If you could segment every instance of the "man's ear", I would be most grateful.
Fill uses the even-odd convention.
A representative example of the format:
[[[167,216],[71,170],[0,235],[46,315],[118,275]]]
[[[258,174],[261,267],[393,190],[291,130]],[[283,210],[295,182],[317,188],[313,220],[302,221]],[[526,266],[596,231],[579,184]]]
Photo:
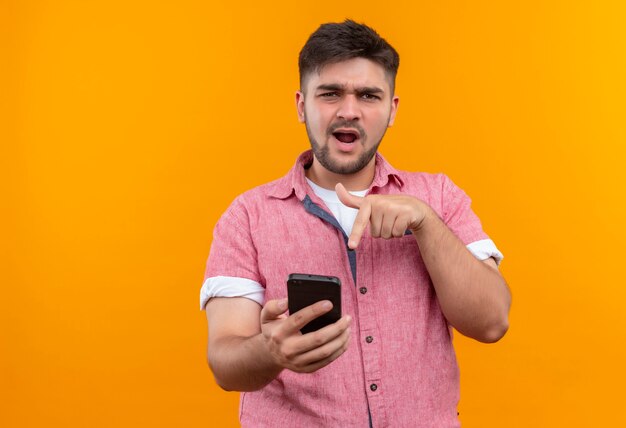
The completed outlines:
[[[298,90],[295,95],[296,101],[296,105],[299,123],[305,123],[304,102],[304,95],[302,91]]]
[[[394,97],[392,98],[390,114],[388,125],[388,127],[391,127],[394,123],[397,110],[399,103],[399,97],[394,95]]]

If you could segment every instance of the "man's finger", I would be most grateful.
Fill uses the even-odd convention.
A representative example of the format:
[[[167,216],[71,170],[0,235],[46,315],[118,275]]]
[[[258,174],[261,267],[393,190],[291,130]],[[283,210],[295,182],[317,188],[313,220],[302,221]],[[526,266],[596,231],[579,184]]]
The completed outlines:
[[[301,338],[303,353],[320,347],[332,341],[349,329],[351,322],[351,318],[349,315],[345,315],[334,323],[326,326],[316,331],[313,331],[306,334]]]
[[[287,299],[280,299],[278,300],[271,300],[266,302],[262,309],[261,314],[261,322],[262,324],[266,322],[278,319],[280,315],[287,311],[288,306]]]
[[[331,310],[333,306],[331,302],[327,300],[323,300],[306,307],[293,314],[290,314],[289,320],[289,324],[291,332],[295,332],[301,330],[306,324]]]
[[[307,351],[297,356],[294,361],[297,365],[305,367],[319,362],[326,361],[327,363],[333,360],[343,353],[347,347],[350,336],[350,328],[346,328],[338,332],[340,333],[320,345],[313,346]],[[340,351],[338,355],[336,351]],[[332,358],[333,354],[336,357]]]
[[[353,225],[351,234],[348,241],[348,247],[352,249],[356,249],[360,242],[362,236],[366,228],[370,221],[371,209],[371,204],[367,202],[362,204],[356,217]]]
[[[338,197],[341,202],[348,207],[353,208],[359,209],[362,205],[364,198],[350,194],[341,183],[338,183],[335,188]]]

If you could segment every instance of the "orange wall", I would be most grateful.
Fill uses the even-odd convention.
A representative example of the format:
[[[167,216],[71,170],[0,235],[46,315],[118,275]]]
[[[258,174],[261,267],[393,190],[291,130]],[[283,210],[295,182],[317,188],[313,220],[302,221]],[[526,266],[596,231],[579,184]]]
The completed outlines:
[[[447,173],[471,195],[486,230],[506,254],[502,269],[514,293],[510,332],[499,344],[486,346],[458,337],[456,341],[462,374],[461,417],[465,427],[551,427],[626,426],[622,402],[626,362],[623,276],[626,206],[626,7],[622,1],[608,2],[430,2],[382,3],[373,1],[286,3],[276,10],[259,3],[187,1],[4,1],[0,3],[0,108],[1,176],[0,427],[237,426],[237,395],[218,390],[204,361],[206,330],[204,314],[198,310],[198,296],[213,226],[229,202],[241,191],[284,174],[308,144],[303,127],[297,123],[293,97],[298,85],[296,59],[300,47],[319,23],[351,17],[376,27],[399,51],[402,58],[397,88],[401,101],[398,117],[382,145],[382,153],[398,168]]]

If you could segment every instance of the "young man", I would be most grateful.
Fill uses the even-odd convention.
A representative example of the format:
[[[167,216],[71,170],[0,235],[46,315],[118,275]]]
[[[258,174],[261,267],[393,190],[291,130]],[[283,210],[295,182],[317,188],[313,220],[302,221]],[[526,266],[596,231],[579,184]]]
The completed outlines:
[[[200,303],[206,309],[209,327],[208,360],[217,382],[223,389],[242,391],[240,418],[242,426],[427,427],[459,426],[456,408],[459,397],[458,370],[452,345],[451,328],[485,343],[499,340],[507,330],[510,293],[496,266],[502,257],[471,210],[469,198],[445,176],[397,171],[376,152],[387,128],[393,124],[399,100],[393,91],[399,60],[395,50],[367,26],[348,21],[324,25],[311,35],[299,56],[301,90],[295,95],[299,120],[305,124],[312,150],[302,154],[287,176],[239,195],[216,225]],[[299,330],[309,321],[330,310],[330,301],[320,302],[287,316],[286,279],[290,273],[333,275],[341,278],[343,317],[335,323],[303,336]]]

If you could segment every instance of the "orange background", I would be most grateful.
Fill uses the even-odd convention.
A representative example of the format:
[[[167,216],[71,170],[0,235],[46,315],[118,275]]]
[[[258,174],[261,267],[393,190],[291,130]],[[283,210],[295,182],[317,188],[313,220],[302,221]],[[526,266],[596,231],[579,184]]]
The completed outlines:
[[[206,323],[197,301],[213,226],[234,196],[251,187],[283,175],[308,145],[304,128],[296,121],[297,55],[301,46],[320,23],[351,17],[375,27],[402,54],[397,89],[401,101],[396,124],[388,133],[380,150],[397,168],[446,173],[469,193],[486,230],[506,255],[502,268],[514,294],[510,333],[496,345],[483,345],[457,336],[456,343],[462,375],[461,419],[465,427],[553,427],[626,426],[623,404],[626,360],[623,275],[626,207],[626,7],[622,1],[432,2],[289,2],[274,8],[260,3],[185,1],[0,1],[0,163],[2,206],[0,329],[0,427],[237,426],[237,394],[220,391],[205,364]]]

